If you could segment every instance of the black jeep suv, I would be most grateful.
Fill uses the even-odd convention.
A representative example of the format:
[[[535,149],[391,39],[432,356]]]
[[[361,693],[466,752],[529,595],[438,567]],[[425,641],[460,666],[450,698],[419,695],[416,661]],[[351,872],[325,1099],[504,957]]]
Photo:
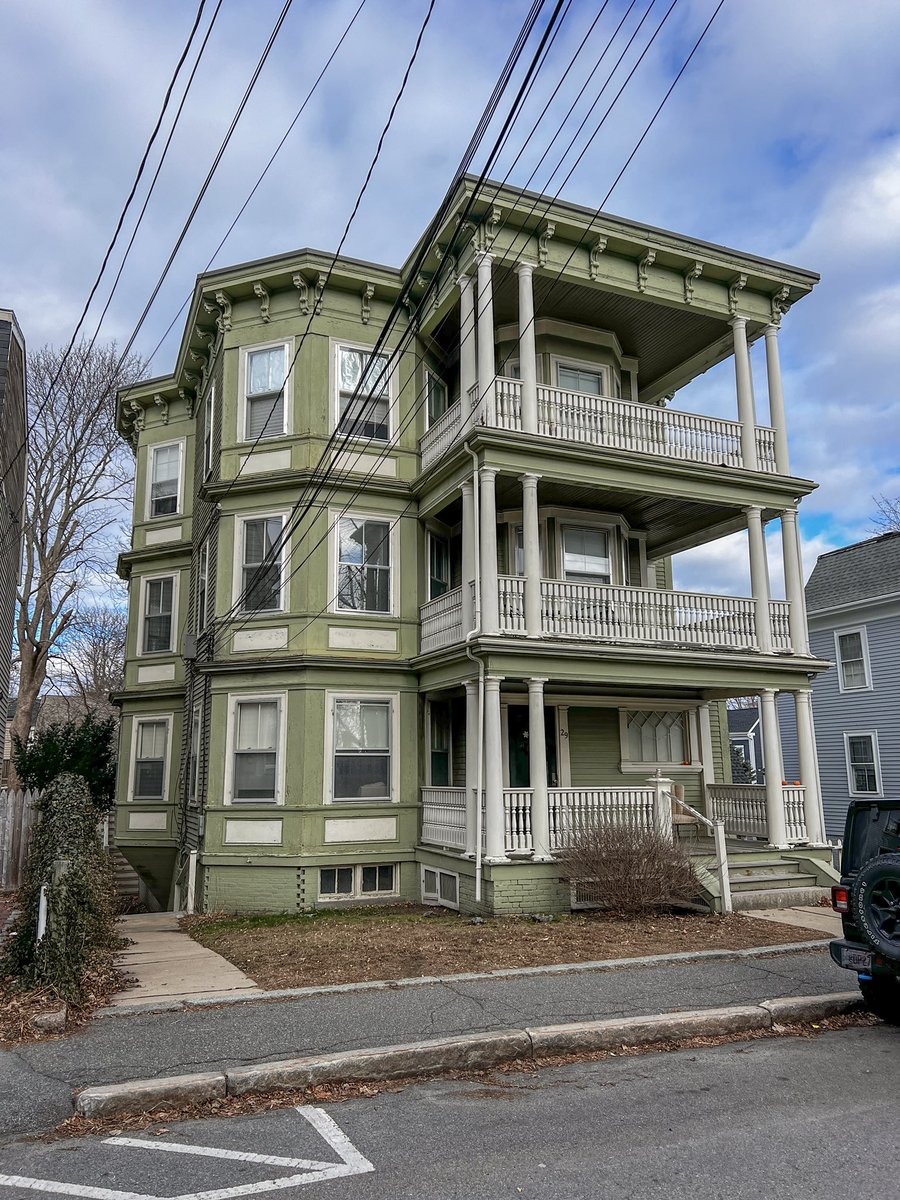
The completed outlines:
[[[871,1011],[887,1022],[900,1025],[900,802],[860,800],[851,803],[847,817],[841,864],[842,883],[832,886],[832,908],[841,915],[844,937],[830,943],[831,957],[839,966],[856,971],[863,998]]]

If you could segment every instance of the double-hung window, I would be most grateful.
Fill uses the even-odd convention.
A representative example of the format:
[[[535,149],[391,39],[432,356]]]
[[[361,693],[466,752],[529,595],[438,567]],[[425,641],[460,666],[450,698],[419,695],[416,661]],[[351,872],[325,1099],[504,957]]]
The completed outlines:
[[[204,411],[204,438],[203,449],[204,477],[208,477],[211,473],[213,464],[213,430],[215,410],[215,384],[211,384],[206,395]]]
[[[173,620],[175,585],[175,576],[168,576],[154,579],[146,579],[144,587],[144,605],[142,653],[168,653],[172,651]]]
[[[373,354],[369,351],[345,346],[337,346],[338,405],[338,427],[341,432],[362,438],[385,441],[390,438],[390,369],[388,357],[382,354]]]
[[[281,714],[279,700],[273,699],[238,700],[235,705],[232,777],[232,801],[236,802],[279,803],[278,758]]]
[[[269,516],[244,520],[242,537],[241,604],[243,612],[256,613],[281,610],[282,606],[282,549],[280,543],[283,527],[283,516]]]
[[[868,689],[871,685],[869,675],[868,658],[865,632],[863,628],[835,633],[836,651],[839,667],[840,691]]]
[[[245,397],[244,440],[253,441],[282,436],[285,432],[285,401],[288,347],[285,343],[274,346],[247,351],[245,366]]]
[[[448,787],[452,785],[451,739],[451,716],[449,703],[435,702],[430,707],[430,784],[434,787]]]
[[[392,799],[392,758],[391,737],[392,709],[391,700],[348,699],[335,699],[333,711],[334,732],[333,797],[335,802],[367,802],[388,801]]]
[[[601,369],[588,369],[560,363],[557,367],[557,379],[558,387],[563,390],[598,396],[603,395],[604,374]]]
[[[562,531],[563,568],[565,579],[569,581],[598,584],[610,584],[611,578],[610,533],[606,530],[588,527],[565,526]]]
[[[166,763],[169,725],[166,719],[152,720],[139,719],[135,723],[134,748],[134,762],[132,800],[163,802],[165,797]]]
[[[447,387],[443,380],[428,370],[426,376],[427,404],[427,419],[429,428],[447,412],[449,406]]]
[[[446,539],[429,533],[429,599],[435,599],[448,591],[450,586],[450,565],[449,544]]]
[[[849,791],[853,795],[880,794],[881,790],[877,743],[876,735],[869,733],[846,733],[844,737],[848,773]]]
[[[173,443],[151,447],[150,482],[150,507],[149,514],[151,518],[173,515],[180,511],[181,443]]]
[[[338,523],[338,564],[337,603],[340,610],[389,613],[391,609],[391,524],[390,520],[344,517]]]

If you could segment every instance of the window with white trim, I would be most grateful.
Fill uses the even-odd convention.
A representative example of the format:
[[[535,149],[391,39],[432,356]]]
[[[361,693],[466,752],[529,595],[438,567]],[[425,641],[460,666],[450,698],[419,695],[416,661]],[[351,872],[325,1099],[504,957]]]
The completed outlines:
[[[612,575],[612,563],[610,551],[611,531],[602,528],[573,526],[562,527],[562,564],[564,577],[567,581],[597,584],[610,584]]]
[[[209,386],[205,400],[204,413],[204,446],[203,451],[204,477],[208,477],[212,473],[213,459],[213,430],[215,407],[215,383]]]
[[[421,895],[423,904],[433,904],[455,909],[459,908],[459,875],[423,865],[422,870]]]
[[[275,550],[282,534],[284,519],[281,515],[242,519],[240,593],[242,611],[246,613],[261,613],[281,610],[283,605],[283,546]]]
[[[428,536],[429,550],[429,581],[428,596],[429,600],[434,599],[446,593],[450,587],[450,556],[449,543],[447,539],[429,532]]]
[[[348,517],[342,517],[338,524],[338,552],[337,608],[341,610],[389,613],[392,608],[391,583],[391,524],[389,520]]]
[[[452,787],[452,734],[451,709],[448,702],[433,702],[430,706],[430,785],[434,787]]]
[[[286,392],[286,383],[288,372],[288,343],[246,350],[244,370],[244,440],[253,441],[282,436],[285,432]]]
[[[192,716],[190,754],[189,759],[189,803],[193,805],[197,804],[199,800],[199,785],[201,758],[202,721],[202,707],[199,703],[193,707]]]
[[[624,729],[623,760],[630,763],[653,765],[680,766],[690,762],[690,752],[686,711],[644,710],[634,710],[623,713]]]
[[[279,780],[278,759],[280,738],[281,706],[277,698],[265,699],[240,699],[235,702],[233,727],[232,776],[231,798],[233,803],[279,803]]]
[[[440,377],[430,371],[426,371],[427,421],[429,428],[445,414],[450,406],[447,385]]]
[[[369,350],[339,344],[336,349],[337,359],[337,424],[340,432],[362,438],[385,441],[390,439],[390,415],[391,373],[388,356],[383,354],[374,354]]]
[[[849,788],[851,795],[860,795],[881,794],[880,768],[877,740],[875,733],[844,733]]]
[[[207,537],[201,545],[198,556],[198,576],[196,622],[196,629],[198,633],[205,629],[208,617],[209,548],[209,540]]]
[[[836,657],[838,662],[840,690],[844,691],[868,689],[871,685],[868,658],[868,651],[865,626],[857,629],[835,632]]]
[[[172,653],[174,600],[175,594],[175,576],[168,576],[144,580],[144,602],[142,654]]]
[[[132,785],[132,800],[164,802],[165,792],[169,723],[167,719],[137,719],[134,724],[134,759]]]
[[[605,370],[600,367],[593,369],[572,364],[557,363],[557,386],[563,390],[598,396],[605,395]]]
[[[181,466],[182,443],[176,442],[163,445],[159,445],[151,447],[150,470],[150,493],[149,516],[153,518],[169,516],[180,513]]]
[[[392,797],[392,701],[387,699],[344,698],[333,701],[333,782],[332,799],[337,803],[390,802]]]
[[[397,881],[399,873],[396,864],[355,864],[346,866],[324,867],[319,869],[319,896],[321,900],[356,899],[397,895],[398,891]]]

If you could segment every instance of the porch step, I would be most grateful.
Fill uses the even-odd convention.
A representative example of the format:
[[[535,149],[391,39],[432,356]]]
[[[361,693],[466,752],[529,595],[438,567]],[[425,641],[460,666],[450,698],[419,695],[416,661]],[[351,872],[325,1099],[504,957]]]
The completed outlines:
[[[777,858],[761,858],[757,861],[734,860],[730,854],[728,857],[730,874],[734,878],[749,878],[762,873],[780,873],[799,874],[801,865],[797,860]]]
[[[762,890],[733,890],[732,895],[733,907],[736,911],[771,908],[789,908],[799,906],[817,906],[823,898],[830,895],[829,889],[821,886],[805,887],[777,888]]]
[[[767,890],[793,890],[816,886],[816,874],[802,874],[798,872],[772,872],[760,871],[752,875],[737,878],[731,877],[731,884],[732,892]]]

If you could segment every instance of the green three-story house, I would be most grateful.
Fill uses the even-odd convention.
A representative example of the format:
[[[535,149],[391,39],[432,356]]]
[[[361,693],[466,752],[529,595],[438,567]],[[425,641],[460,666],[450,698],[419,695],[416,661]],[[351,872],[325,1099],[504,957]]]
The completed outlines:
[[[121,730],[117,841],[158,903],[214,910],[292,911],[341,902],[420,900],[483,912],[554,911],[570,906],[553,857],[580,820],[629,817],[671,829],[672,815],[723,818],[731,838],[754,838],[807,882],[822,883],[827,873],[809,694],[811,675],[827,665],[809,655],[796,506],[816,485],[791,474],[777,340],[783,314],[816,284],[814,273],[495,184],[480,192],[460,233],[458,217],[476,185],[467,178],[444,228],[400,270],[305,249],[199,276],[173,373],[122,392],[117,419],[137,458],[133,540],[119,567],[130,586],[130,618]],[[775,696],[786,690],[796,703],[802,779],[784,781],[771,769],[765,785],[732,785],[722,702],[731,695],[761,695],[767,764],[780,760]],[[746,529],[752,596],[709,596],[672,590],[672,555]],[[725,357],[735,357],[734,419],[699,416],[668,406],[675,391]],[[781,523],[787,600],[771,598],[764,526]],[[751,376],[749,346],[765,337],[767,387]],[[375,359],[371,352],[398,297],[407,301]],[[757,415],[766,393],[768,424]]]

